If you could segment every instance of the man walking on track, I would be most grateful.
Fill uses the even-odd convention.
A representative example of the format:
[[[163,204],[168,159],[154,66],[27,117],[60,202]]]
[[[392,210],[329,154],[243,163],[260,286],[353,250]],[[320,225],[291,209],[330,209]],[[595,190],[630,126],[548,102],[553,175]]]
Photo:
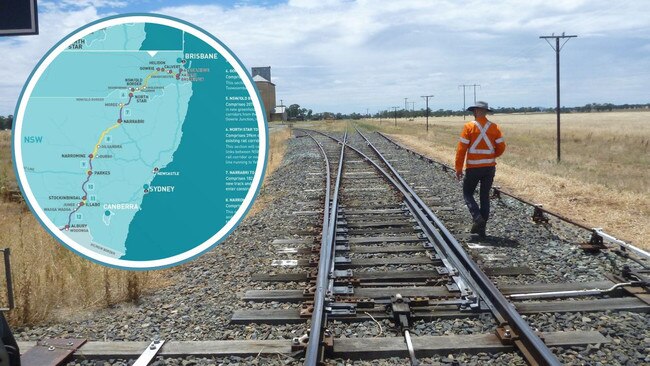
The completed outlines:
[[[466,162],[466,169],[463,184],[463,195],[473,220],[473,224],[470,232],[478,235],[483,239],[486,235],[486,225],[490,211],[490,200],[489,196],[495,174],[496,158],[502,155],[506,147],[502,134],[497,125],[486,118],[487,113],[492,111],[486,102],[478,101],[475,105],[468,108],[474,114],[475,120],[465,124],[458,144],[455,162],[456,176],[458,180],[463,178],[463,166]],[[474,197],[474,193],[480,181],[480,209]]]

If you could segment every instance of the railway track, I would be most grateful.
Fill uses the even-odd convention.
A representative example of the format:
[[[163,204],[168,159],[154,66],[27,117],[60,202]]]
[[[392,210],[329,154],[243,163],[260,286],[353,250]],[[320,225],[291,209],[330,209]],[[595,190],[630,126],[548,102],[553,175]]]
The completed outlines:
[[[330,358],[406,357],[411,364],[419,364],[418,357],[453,351],[478,352],[516,349],[529,364],[561,364],[547,345],[569,347],[608,342],[599,332],[560,332],[540,334],[532,330],[521,314],[548,312],[648,309],[643,296],[622,296],[631,289],[641,289],[644,279],[639,271],[624,278],[612,276],[611,280],[623,282],[555,283],[502,286],[498,290],[486,272],[495,277],[527,274],[533,270],[522,266],[492,268],[475,263],[437,216],[391,164],[390,153],[385,156],[360,132],[338,138],[315,131],[304,131],[320,148],[327,165],[334,161],[329,172],[339,172],[326,183],[323,231],[319,246],[308,248],[283,248],[283,252],[304,253],[310,259],[276,263],[288,266],[305,266],[305,272],[255,277],[261,281],[291,281],[306,284],[303,289],[254,291],[247,292],[244,300],[267,301],[295,301],[301,303],[299,310],[283,311],[268,310],[235,312],[234,322],[293,322],[311,317],[309,334],[294,338],[293,350],[306,350],[305,365],[315,365]],[[493,331],[486,334],[412,337],[412,327],[417,322],[434,322],[492,314],[491,324],[483,325]],[[329,324],[375,321],[387,320],[393,336],[354,339],[336,338]],[[598,297],[598,300],[576,302],[556,301],[530,302],[540,298],[580,298],[584,296]],[[490,318],[481,317],[484,323],[490,323]],[[429,202],[442,204],[429,196]]]
[[[565,242],[578,240],[575,230],[550,220],[567,238],[555,238],[547,223],[536,223],[523,214],[522,203],[503,195],[496,208],[495,233],[482,242],[467,233],[465,211],[457,186],[442,183],[451,175],[433,162],[418,158],[379,134],[326,134],[315,131],[296,130],[300,148],[311,151],[305,165],[291,167],[293,173],[301,176],[301,195],[284,192],[292,211],[281,211],[299,225],[298,229],[273,231],[274,239],[264,260],[250,262],[254,275],[244,280],[251,287],[241,294],[241,302],[233,311],[228,324],[216,326],[246,335],[245,340],[222,336],[216,339],[209,332],[199,341],[173,339],[176,330],[162,337],[168,340],[153,353],[170,360],[186,357],[247,357],[243,364],[260,363],[259,357],[284,355],[281,364],[347,364],[349,360],[377,360],[384,365],[451,363],[479,354],[476,365],[488,360],[497,364],[557,364],[577,361],[586,354],[608,351],[608,344],[621,340],[613,323],[611,329],[589,326],[588,317],[615,319],[619,310],[626,318],[627,325],[639,320],[632,315],[649,311],[647,285],[647,261],[637,252],[588,254],[568,247]],[[149,347],[147,342],[90,342],[79,349],[79,357],[91,359],[137,359]],[[644,339],[650,340],[650,330],[641,323],[637,341],[630,341],[642,356],[649,347]],[[230,298],[219,303],[216,298],[214,303],[199,304],[201,309],[232,304]],[[552,238],[548,243],[526,242],[523,233],[532,238]],[[619,355],[592,356],[616,360],[613,364],[627,364]],[[566,315],[566,326],[554,327],[552,322]],[[573,317],[584,326],[569,326]],[[261,328],[261,339],[250,339]],[[650,361],[639,357],[631,365]],[[593,268],[579,268],[592,260]],[[207,267],[198,271],[202,277],[208,273]],[[577,265],[572,260],[587,257]],[[634,352],[622,356],[632,359]],[[499,355],[495,362],[489,355]]]

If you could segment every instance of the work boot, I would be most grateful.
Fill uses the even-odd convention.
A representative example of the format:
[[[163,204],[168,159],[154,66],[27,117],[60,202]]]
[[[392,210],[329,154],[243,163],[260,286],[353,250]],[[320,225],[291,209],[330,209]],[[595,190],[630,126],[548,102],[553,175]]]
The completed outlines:
[[[470,231],[471,234],[480,234],[481,227],[483,227],[483,231],[484,230],[486,222],[485,221],[482,217],[479,216],[477,219],[475,219]]]
[[[486,225],[487,223],[484,219],[482,223],[483,224],[480,224],[477,231],[479,238],[483,239],[486,238]]]

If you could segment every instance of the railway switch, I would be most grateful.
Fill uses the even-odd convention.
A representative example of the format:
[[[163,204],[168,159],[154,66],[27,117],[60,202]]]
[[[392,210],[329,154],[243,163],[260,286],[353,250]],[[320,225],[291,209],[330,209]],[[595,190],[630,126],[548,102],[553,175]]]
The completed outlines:
[[[395,324],[399,324],[400,329],[404,336],[412,366],[419,365],[419,361],[416,359],[413,345],[411,339],[410,333],[411,309],[410,305],[411,301],[409,298],[403,298],[400,293],[391,297],[390,310],[394,318]]]
[[[390,311],[396,324],[399,324],[401,330],[403,331],[409,329],[411,317],[410,298],[403,298],[399,293],[391,297]]]

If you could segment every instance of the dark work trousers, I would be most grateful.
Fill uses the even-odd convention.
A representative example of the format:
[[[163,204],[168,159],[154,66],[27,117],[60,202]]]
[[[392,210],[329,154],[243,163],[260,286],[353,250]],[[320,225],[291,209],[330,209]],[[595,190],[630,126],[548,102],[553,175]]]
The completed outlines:
[[[471,168],[466,169],[463,184],[463,193],[466,204],[474,221],[481,217],[486,221],[488,220],[490,211],[490,198],[489,196],[496,170],[495,166]],[[480,209],[474,197],[474,193],[480,181]]]

